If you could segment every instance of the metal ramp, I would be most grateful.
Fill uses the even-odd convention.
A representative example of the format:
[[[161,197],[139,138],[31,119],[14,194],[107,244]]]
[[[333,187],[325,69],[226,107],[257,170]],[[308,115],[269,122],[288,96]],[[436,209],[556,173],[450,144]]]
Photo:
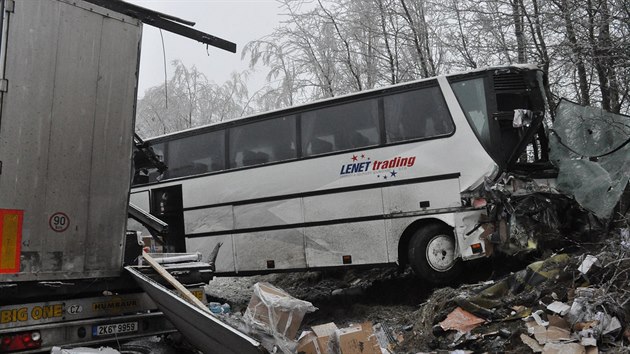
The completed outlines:
[[[181,296],[144,274],[136,267],[125,267],[125,268],[175,327],[186,337],[188,341],[205,354],[255,354],[268,353],[261,343],[221,321],[217,318],[184,287],[168,273],[166,269],[156,262],[151,256],[144,254],[145,258],[157,272],[177,289]]]

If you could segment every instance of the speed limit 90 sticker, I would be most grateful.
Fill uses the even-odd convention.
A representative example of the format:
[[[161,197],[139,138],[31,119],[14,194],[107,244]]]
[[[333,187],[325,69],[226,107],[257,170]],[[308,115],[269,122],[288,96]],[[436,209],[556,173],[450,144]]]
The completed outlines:
[[[69,218],[65,213],[61,212],[57,212],[53,214],[52,214],[50,218],[49,219],[49,225],[52,230],[56,232],[63,232],[67,230],[69,226],[70,222]]]

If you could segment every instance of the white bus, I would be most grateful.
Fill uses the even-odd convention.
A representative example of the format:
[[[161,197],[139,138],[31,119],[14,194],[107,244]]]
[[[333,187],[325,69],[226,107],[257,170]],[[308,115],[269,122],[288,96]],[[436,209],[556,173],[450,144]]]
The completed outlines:
[[[206,257],[220,244],[216,265],[216,274],[235,275],[365,265],[408,264],[424,279],[438,283],[451,281],[461,269],[461,262],[485,256],[488,248],[478,221],[486,214],[486,207],[474,207],[472,201],[486,178],[496,178],[500,172],[528,168],[532,161],[545,160],[546,150],[541,122],[546,108],[541,71],[532,66],[511,66],[481,69],[471,72],[437,77],[325,100],[149,139],[148,143],[169,167],[160,180],[155,171],[137,167],[130,201],[167,222],[170,228],[165,241],[169,250],[203,253]],[[516,128],[515,109],[526,122]]]

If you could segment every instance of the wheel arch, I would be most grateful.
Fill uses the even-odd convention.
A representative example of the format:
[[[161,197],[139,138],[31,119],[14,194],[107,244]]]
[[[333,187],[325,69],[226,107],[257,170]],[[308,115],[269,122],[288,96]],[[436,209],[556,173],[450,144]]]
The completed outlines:
[[[419,219],[414,221],[406,227],[401,236],[398,243],[398,260],[399,266],[404,267],[409,264],[409,258],[408,253],[409,243],[411,239],[415,232],[423,227],[434,224],[442,225],[446,226],[450,228],[454,228],[453,226],[441,219],[433,217]]]

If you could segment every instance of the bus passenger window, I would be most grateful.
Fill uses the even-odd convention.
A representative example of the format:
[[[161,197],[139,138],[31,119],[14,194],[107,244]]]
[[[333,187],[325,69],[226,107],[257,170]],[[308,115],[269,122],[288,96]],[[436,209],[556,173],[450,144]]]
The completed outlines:
[[[308,144],[307,151],[311,154],[321,154],[331,152],[333,151],[333,144],[329,142],[319,138],[315,138],[311,140],[309,146]]]
[[[344,150],[360,148],[379,144],[378,103],[376,99],[355,102],[348,103],[307,112],[302,114],[302,149],[304,156],[309,156]]]
[[[225,157],[224,131],[214,131],[200,134],[171,141],[165,142],[166,148],[165,147],[166,162],[168,169],[164,176],[167,178],[181,177],[223,170],[225,167]]]
[[[262,152],[243,151],[241,159],[243,167],[244,166],[248,166],[266,163],[269,162],[269,155],[263,152]]]
[[[427,138],[437,136],[449,134],[455,130],[444,99],[438,86],[434,86],[384,97],[385,122],[387,142],[395,142],[413,139]]]
[[[295,122],[294,116],[282,117],[252,123],[230,128],[229,133],[229,151],[231,167],[236,168],[263,164],[271,162],[286,160],[297,157],[296,149]]]

